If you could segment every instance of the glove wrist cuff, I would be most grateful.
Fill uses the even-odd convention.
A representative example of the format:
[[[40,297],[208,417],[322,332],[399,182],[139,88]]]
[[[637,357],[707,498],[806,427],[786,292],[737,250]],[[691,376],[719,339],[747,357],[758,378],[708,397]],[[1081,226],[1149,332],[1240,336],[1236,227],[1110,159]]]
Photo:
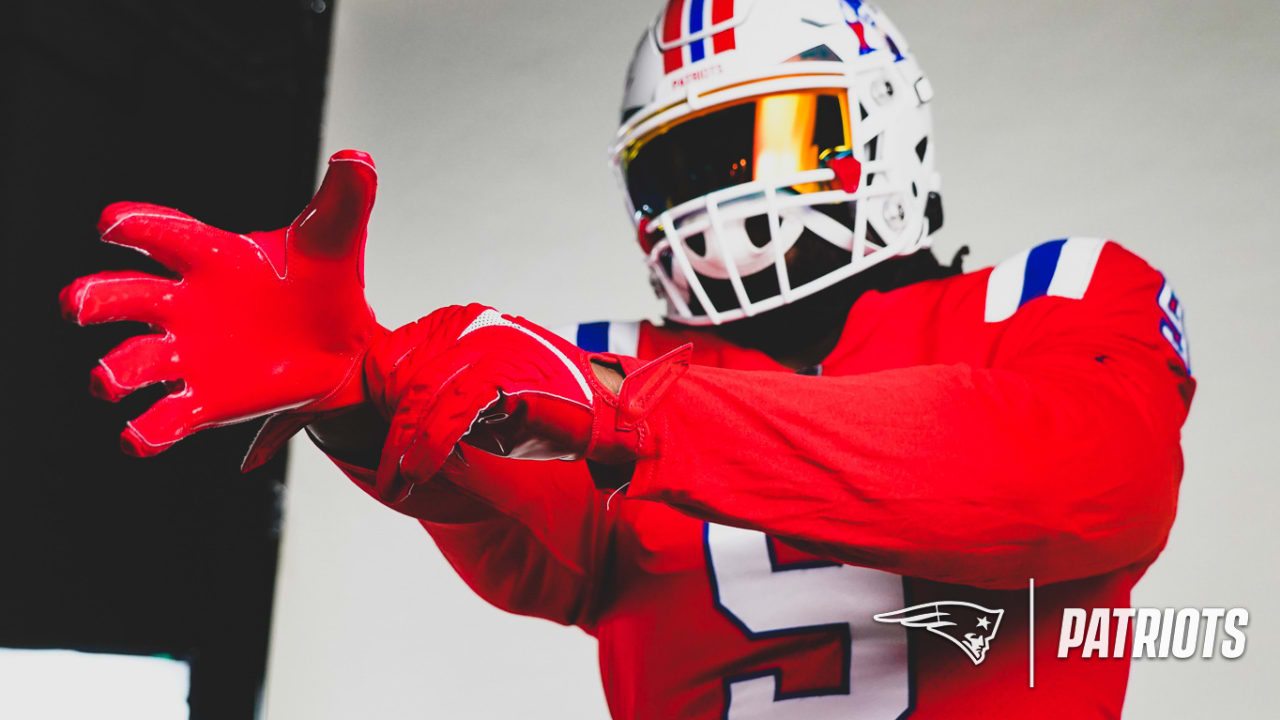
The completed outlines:
[[[602,358],[619,365],[625,370],[625,377],[617,395],[611,392],[591,374],[590,381],[596,394],[592,435],[585,456],[593,462],[609,465],[621,465],[656,455],[656,447],[649,421],[650,416],[688,369],[692,346],[684,345],[648,363],[642,364],[634,359],[605,355],[588,356]]]

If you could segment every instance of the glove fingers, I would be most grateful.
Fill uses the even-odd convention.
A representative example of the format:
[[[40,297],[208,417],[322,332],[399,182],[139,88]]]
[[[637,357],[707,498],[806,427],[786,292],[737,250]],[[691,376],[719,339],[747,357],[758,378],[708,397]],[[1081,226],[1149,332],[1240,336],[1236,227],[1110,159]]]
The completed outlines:
[[[170,336],[144,335],[129,339],[108,353],[90,373],[90,392],[97,397],[113,402],[117,401],[138,389],[153,383],[178,379],[178,353]]]
[[[392,419],[391,425],[381,453],[379,466],[375,474],[374,490],[377,497],[385,503],[394,504],[403,501],[409,494],[411,488],[408,479],[401,471],[400,462],[406,449],[412,442],[412,437],[418,433],[418,420],[414,413],[415,408],[405,408],[404,412],[398,412]]]
[[[128,423],[121,435],[121,445],[124,452],[135,457],[149,457],[160,453],[200,427],[200,406],[192,396],[190,389],[184,388],[161,399],[139,417]]]
[[[374,201],[377,181],[376,170],[369,154],[354,150],[342,150],[330,158],[327,172],[315,196],[290,227],[290,243],[304,254],[315,257],[335,258],[362,257],[367,225]]]
[[[421,472],[416,472],[404,462],[406,453],[429,430],[424,417],[433,399],[433,390],[426,386],[416,386],[408,391],[391,419],[389,431],[382,451],[380,464],[375,477],[375,492],[382,501],[391,504],[399,503],[408,496],[412,484],[426,479]]]
[[[191,248],[205,244],[192,239],[198,236],[220,231],[174,209],[145,203],[119,202],[107,206],[99,217],[98,230],[103,241],[135,249],[152,258],[169,268],[181,272],[190,266]]]
[[[501,394],[491,379],[496,376],[481,367],[472,367],[461,373],[457,379],[449,383],[437,394],[424,413],[421,425],[426,431],[418,435],[404,453],[400,461],[401,470],[416,482],[422,482],[434,475],[459,443],[467,434],[481,412],[499,400]]]
[[[466,428],[459,430],[442,423],[442,410],[439,406],[442,399],[452,397],[457,391],[454,387],[470,375],[472,349],[456,346],[437,356],[418,360],[412,352],[400,364],[396,374],[411,375],[396,384],[400,386],[392,400],[394,409],[390,418],[390,427],[382,454],[382,459],[375,481],[375,491],[384,502],[397,503],[407,496],[411,484],[428,480],[437,468],[429,466],[427,446],[418,449],[414,458],[407,458],[406,454],[417,444],[425,441],[431,446],[439,445],[447,448],[443,451],[446,456]]]
[[[104,272],[77,279],[61,291],[59,298],[64,318],[79,325],[85,325],[116,321],[135,321],[158,325],[164,322],[178,286],[177,282],[140,272],[123,271],[119,272]]]

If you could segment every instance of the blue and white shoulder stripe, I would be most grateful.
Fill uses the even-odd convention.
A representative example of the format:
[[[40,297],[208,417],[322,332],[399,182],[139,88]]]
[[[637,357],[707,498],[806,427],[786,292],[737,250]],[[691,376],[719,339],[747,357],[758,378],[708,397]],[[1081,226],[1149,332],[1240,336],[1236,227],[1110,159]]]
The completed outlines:
[[[1082,299],[1087,291],[1103,247],[1107,241],[1102,239],[1073,237],[1045,242],[1004,261],[993,269],[988,279],[984,316],[986,322],[993,323],[1009,319],[1023,305],[1036,298],[1047,296]]]
[[[587,352],[604,352],[633,357],[637,355],[640,326],[639,322],[621,322],[602,321],[567,325],[552,329],[558,335]]]

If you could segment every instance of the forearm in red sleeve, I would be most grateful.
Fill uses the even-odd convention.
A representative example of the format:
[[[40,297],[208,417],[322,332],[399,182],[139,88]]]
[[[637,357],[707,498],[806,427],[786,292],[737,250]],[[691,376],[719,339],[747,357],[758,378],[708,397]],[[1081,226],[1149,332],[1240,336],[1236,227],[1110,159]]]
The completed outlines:
[[[602,500],[580,463],[512,461],[463,447],[434,480],[416,488],[407,500],[393,508],[419,520],[459,576],[482,598],[503,610],[591,628],[594,607],[597,555],[607,528]],[[331,458],[361,489],[373,496],[373,471]]]
[[[917,577],[992,588],[1019,587],[1031,577],[1046,583],[1099,574],[1151,557],[1162,547],[1173,518],[1181,466],[1178,432],[1183,412],[1171,390],[1155,399],[1143,379],[1154,371],[1142,362],[1077,353],[1080,359],[1004,369],[976,369],[965,365],[921,366],[846,377],[809,377],[693,367],[652,417],[657,456],[638,463],[627,497],[660,501],[706,520],[764,531],[820,556]],[[1167,406],[1141,407],[1146,399]]]

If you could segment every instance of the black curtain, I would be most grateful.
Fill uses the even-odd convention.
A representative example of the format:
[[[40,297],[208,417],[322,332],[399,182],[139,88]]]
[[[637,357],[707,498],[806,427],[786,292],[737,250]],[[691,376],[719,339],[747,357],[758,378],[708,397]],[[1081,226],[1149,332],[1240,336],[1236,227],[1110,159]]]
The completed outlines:
[[[117,446],[121,426],[164,392],[153,387],[112,406],[87,395],[87,375],[97,358],[141,326],[74,327],[59,319],[57,291],[76,276],[106,269],[156,269],[141,255],[99,243],[95,229],[97,213],[112,200],[137,200],[173,206],[219,227],[243,231],[284,226],[308,200],[315,185],[332,7],[322,0],[170,1],[114,0],[11,0],[3,6],[3,96],[0,100],[0,227],[5,251],[4,452],[0,468],[0,646],[172,655],[192,663],[192,718],[252,718],[262,689],[277,553],[284,457],[247,476],[237,471],[254,426],[204,432],[152,460],[128,459]]]

